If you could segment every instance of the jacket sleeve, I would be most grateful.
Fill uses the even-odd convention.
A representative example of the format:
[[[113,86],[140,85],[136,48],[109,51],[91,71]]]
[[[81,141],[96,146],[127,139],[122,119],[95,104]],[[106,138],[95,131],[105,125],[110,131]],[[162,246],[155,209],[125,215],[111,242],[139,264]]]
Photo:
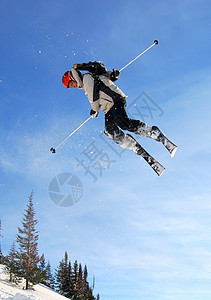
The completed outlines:
[[[95,99],[94,94],[94,78],[89,73],[84,75],[83,82],[85,94],[87,96],[93,110],[97,112],[99,111],[99,99]]]

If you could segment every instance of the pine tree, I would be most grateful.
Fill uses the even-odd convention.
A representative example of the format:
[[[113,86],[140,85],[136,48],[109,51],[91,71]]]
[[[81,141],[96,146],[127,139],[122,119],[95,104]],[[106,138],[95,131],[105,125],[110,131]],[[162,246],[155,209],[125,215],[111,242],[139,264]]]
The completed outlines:
[[[56,290],[57,292],[62,293],[62,285],[64,284],[62,284],[64,272],[64,261],[62,258],[62,262],[61,260],[58,267],[56,270],[55,274],[56,284],[55,282]]]
[[[0,248],[0,264],[3,264],[4,263],[4,259],[1,249],[1,245]]]
[[[74,299],[75,294],[74,287],[73,279],[73,275],[71,263],[69,260],[68,266],[69,282],[69,297],[70,299]]]
[[[50,263],[49,261],[46,268],[46,276],[47,278],[44,282],[44,284],[53,290],[54,290],[55,282],[54,276],[52,275]]]
[[[4,259],[1,248],[1,242],[0,245],[0,264],[2,264],[4,260]],[[1,227],[1,219],[0,221],[0,238],[2,238],[3,237],[1,233],[2,228]]]
[[[70,260],[68,263],[68,257],[67,252],[65,252],[65,256],[60,263],[58,268],[56,271],[56,282],[57,290],[59,293],[72,300],[100,300],[99,296],[98,294],[96,299],[93,295],[94,284],[94,280],[92,288],[89,286],[88,279],[88,273],[86,264],[83,271],[82,269],[82,265],[75,260],[73,267],[72,269]]]
[[[68,255],[66,251],[65,253],[63,269],[63,272],[62,287],[61,286],[62,290],[62,295],[63,295],[68,298],[70,298],[71,294],[70,287],[71,276],[70,272],[71,270],[69,268],[69,264]]]
[[[21,275],[25,278],[26,282],[26,287],[25,285],[26,291],[29,287],[29,283],[34,284],[39,283],[40,277],[38,280],[39,269],[38,265],[42,258],[43,257],[39,257],[38,250],[38,241],[39,235],[35,228],[38,222],[35,218],[35,212],[32,200],[33,200],[33,191],[29,197],[29,202],[25,211],[23,218],[22,224],[23,228],[22,229],[18,227],[19,234],[17,236],[17,241],[19,245],[19,258],[21,269]]]
[[[41,259],[38,265],[38,268],[36,274],[36,281],[40,283],[45,284],[46,280],[48,279],[47,276],[47,270],[44,254],[41,257]]]
[[[74,291],[77,292],[77,288],[78,274],[78,263],[76,259],[73,266],[73,281]]]
[[[100,297],[98,293],[96,300],[100,300]]]
[[[73,278],[72,272],[71,263],[68,259],[68,255],[66,251],[65,254],[65,256],[60,263],[58,269],[56,270],[56,274],[57,290],[60,294],[66,297],[71,299],[74,295],[74,290],[72,276]]]
[[[18,283],[20,278],[19,273],[20,266],[19,266],[17,253],[15,248],[15,244],[13,241],[13,243],[10,250],[8,254],[9,255],[5,257],[5,261],[6,267],[9,273],[9,281],[12,282]]]
[[[1,250],[1,244],[0,246],[0,264],[3,264],[4,262],[4,258],[3,254]]]
[[[76,292],[83,300],[84,296],[83,281],[83,276],[81,263],[80,262],[78,270],[78,274],[76,288]]]
[[[54,289],[54,278],[51,272],[51,267],[49,261],[46,267],[46,263],[44,253],[41,258],[41,260],[38,266],[37,276],[36,277],[38,282],[43,284],[47,286],[52,289]]]
[[[83,293],[84,295],[88,295],[89,291],[88,275],[88,273],[87,266],[85,265],[83,273]]]

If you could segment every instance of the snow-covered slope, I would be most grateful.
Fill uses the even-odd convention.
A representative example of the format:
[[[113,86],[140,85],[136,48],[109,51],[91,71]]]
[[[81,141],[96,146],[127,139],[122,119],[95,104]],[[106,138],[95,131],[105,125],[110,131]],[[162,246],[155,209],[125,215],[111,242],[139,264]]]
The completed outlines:
[[[0,265],[0,299],[4,299],[11,300],[11,299],[18,300],[61,300],[68,299],[58,294],[45,286],[40,284],[34,286],[34,291],[30,290],[26,291],[27,290],[22,290],[21,286],[19,287],[18,287],[14,284],[10,283],[8,279],[8,276],[5,271],[5,267],[2,265]]]

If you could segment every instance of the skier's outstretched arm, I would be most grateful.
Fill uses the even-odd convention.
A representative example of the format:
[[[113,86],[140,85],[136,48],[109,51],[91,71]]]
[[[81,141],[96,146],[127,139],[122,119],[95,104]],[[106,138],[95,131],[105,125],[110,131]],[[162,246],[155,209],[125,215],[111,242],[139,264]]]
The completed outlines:
[[[87,63],[74,64],[73,67],[76,70],[87,71],[93,74],[98,75],[103,75],[107,76],[110,80],[115,81],[119,79],[120,73],[119,71],[114,69],[111,71],[107,71],[106,68],[103,63],[99,62],[92,62],[90,61]]]

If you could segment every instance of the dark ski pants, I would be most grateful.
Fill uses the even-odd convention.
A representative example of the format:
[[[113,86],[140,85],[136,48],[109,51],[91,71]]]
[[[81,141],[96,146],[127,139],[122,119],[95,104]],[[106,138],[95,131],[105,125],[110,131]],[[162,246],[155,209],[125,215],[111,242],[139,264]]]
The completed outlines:
[[[143,136],[152,138],[158,141],[162,141],[162,134],[158,127],[155,126],[151,127],[144,123],[139,120],[130,119],[127,115],[125,108],[126,106],[126,101],[123,97],[121,100],[117,101],[114,105],[105,116],[105,129],[104,133],[110,138],[116,142],[117,144],[123,148],[129,149],[133,151],[137,154],[141,151],[142,147],[130,134],[126,134],[121,130],[126,130]]]

